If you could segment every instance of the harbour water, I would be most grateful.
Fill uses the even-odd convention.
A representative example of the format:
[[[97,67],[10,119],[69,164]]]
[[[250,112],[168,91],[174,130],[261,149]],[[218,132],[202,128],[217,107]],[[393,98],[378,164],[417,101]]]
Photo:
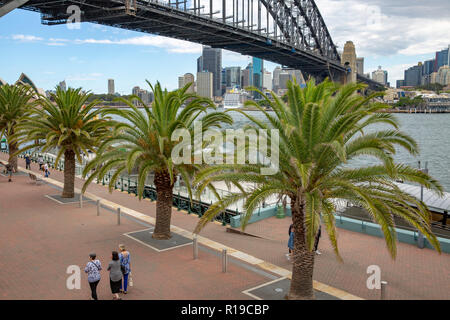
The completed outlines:
[[[418,161],[422,162],[422,168],[427,160],[429,173],[431,175],[441,183],[446,192],[450,192],[450,114],[396,114],[394,115],[399,121],[401,130],[415,139],[419,147],[419,156],[413,156],[403,149],[398,150],[394,157],[397,162],[416,167],[418,166]],[[230,112],[234,120],[233,128],[243,128],[248,121],[246,117],[237,112]],[[379,160],[369,157],[359,157],[356,161],[352,161],[351,166],[364,166],[377,164]],[[265,119],[263,113],[259,111],[245,111],[250,115],[258,119]],[[384,125],[371,125],[372,130],[378,130],[389,127]]]

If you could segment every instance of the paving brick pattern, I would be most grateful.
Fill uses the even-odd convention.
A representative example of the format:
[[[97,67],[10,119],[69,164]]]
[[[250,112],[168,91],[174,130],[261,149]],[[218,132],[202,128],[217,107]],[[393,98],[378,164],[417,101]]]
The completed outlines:
[[[319,246],[322,255],[316,257],[314,279],[323,283],[367,299],[379,299],[379,290],[368,290],[366,286],[367,275],[366,271],[368,266],[374,264],[380,266],[383,280],[388,281],[387,299],[450,299],[450,254],[439,254],[429,249],[419,249],[413,245],[398,243],[398,256],[394,262],[390,257],[383,239],[345,230],[338,229],[338,239],[340,251],[345,262],[341,263],[335,258],[331,245],[324,231]],[[290,218],[280,219],[270,218],[248,226],[246,232],[264,237],[259,238],[226,232],[226,228],[212,222],[202,231],[201,235],[208,238],[284,268],[291,270],[291,265],[285,256],[287,249],[287,230],[290,223]],[[115,190],[111,195],[105,186],[94,184],[90,184],[88,191],[106,199],[151,216],[155,217],[156,204],[147,200],[138,201],[136,197]],[[179,212],[174,208],[172,218],[172,224],[188,230],[193,230],[198,221],[197,216]],[[52,179],[63,181],[63,172],[53,171]],[[76,186],[81,187],[84,181],[77,179]],[[0,159],[6,159],[6,154],[0,154]],[[32,163],[32,169],[37,171],[37,165]],[[24,161],[19,159],[19,164],[24,167]],[[163,254],[170,254],[169,250]],[[186,247],[186,251],[192,247]]]

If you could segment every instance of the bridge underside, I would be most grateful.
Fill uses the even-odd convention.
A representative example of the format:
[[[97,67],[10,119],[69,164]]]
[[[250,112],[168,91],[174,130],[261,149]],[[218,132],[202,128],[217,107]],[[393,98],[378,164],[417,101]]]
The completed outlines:
[[[82,0],[78,1],[72,0],[49,1],[37,0],[29,0],[21,8],[41,13],[42,23],[48,25],[65,24],[73,12],[67,13],[67,8],[71,5],[77,5],[81,10],[81,21],[95,23],[140,32],[164,36],[229,50],[242,54],[260,58],[269,61],[300,70],[306,75],[314,76],[319,81],[327,77],[338,82],[345,82],[346,70],[339,61],[332,60],[317,53],[309,50],[302,50],[292,46],[281,40],[281,37],[275,38],[251,27],[240,26],[239,23],[223,23],[227,20],[214,18],[213,15],[195,14],[187,10],[180,10],[171,5],[155,1],[136,0],[134,8],[129,6],[135,0]],[[374,89],[380,85],[360,76],[360,80],[366,82]],[[9,2],[0,0],[0,5]]]

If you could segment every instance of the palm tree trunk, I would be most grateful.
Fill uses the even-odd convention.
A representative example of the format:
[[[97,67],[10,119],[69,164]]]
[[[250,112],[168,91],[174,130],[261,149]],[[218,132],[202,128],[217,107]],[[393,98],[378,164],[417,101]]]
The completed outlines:
[[[9,146],[9,156],[8,163],[12,165],[15,173],[18,169],[18,163],[17,156],[11,156],[18,150],[17,145],[17,143],[10,143]]]
[[[173,198],[173,184],[170,180],[169,171],[165,170],[160,172],[155,172],[154,182],[156,187],[157,197],[156,220],[155,225],[155,229],[152,237],[156,239],[170,239],[171,237],[170,229],[171,217]]]
[[[305,214],[305,201],[301,198],[293,199],[292,215],[294,234],[293,263],[292,274],[292,278],[290,287],[290,291],[288,295],[288,300],[310,300],[315,299],[313,284],[314,261],[315,253],[308,250],[308,248],[305,236],[306,235],[304,222]]]
[[[66,150],[64,154],[64,186],[62,196],[62,198],[74,198],[75,194],[74,195],[75,173],[75,154],[73,150]]]

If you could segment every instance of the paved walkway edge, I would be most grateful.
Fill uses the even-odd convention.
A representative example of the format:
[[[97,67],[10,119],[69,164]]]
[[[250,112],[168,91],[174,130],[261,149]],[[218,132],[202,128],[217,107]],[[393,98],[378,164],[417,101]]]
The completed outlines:
[[[171,231],[190,239],[197,238],[198,243],[211,248],[220,252],[224,249],[227,249],[227,253],[231,256],[247,263],[258,267],[262,269],[278,275],[281,277],[292,278],[292,272],[288,270],[267,262],[248,254],[209,239],[199,235],[196,235],[191,232],[173,225],[171,225]],[[120,205],[100,197],[87,191],[84,195],[89,198],[96,201],[100,200],[102,206],[115,210],[120,207],[121,209],[121,213],[142,221],[146,223],[154,225],[156,219],[147,215],[126,207]],[[314,289],[324,292],[343,300],[364,300],[364,299],[356,296],[344,291],[330,286],[317,281],[313,280],[313,285]],[[50,184],[63,188],[63,183],[59,181],[49,178],[45,178],[41,175],[19,166],[18,169],[23,172],[34,175]],[[81,189],[75,188],[75,192],[81,193]],[[185,212],[185,210],[179,210]]]

